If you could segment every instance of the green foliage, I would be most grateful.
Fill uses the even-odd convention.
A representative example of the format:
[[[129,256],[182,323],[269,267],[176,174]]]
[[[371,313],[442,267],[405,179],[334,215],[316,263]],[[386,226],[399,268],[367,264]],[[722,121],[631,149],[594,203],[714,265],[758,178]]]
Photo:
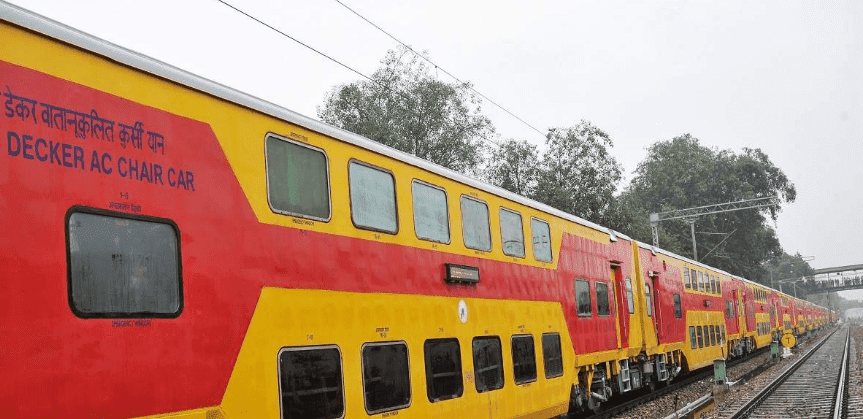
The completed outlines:
[[[538,184],[532,198],[553,207],[602,225],[613,204],[615,190],[622,177],[622,170],[620,165],[608,151],[613,144],[607,133],[588,122],[583,120],[578,124],[569,128],[552,128],[547,136],[546,143],[547,149],[543,155],[538,175]]]
[[[781,254],[764,262],[764,267],[767,272],[767,277],[773,281],[788,280],[799,280],[804,277],[809,277],[814,275],[814,270],[804,258],[798,253],[792,256],[782,251]]]
[[[483,141],[491,139],[494,133],[494,128],[490,120],[481,113],[481,101],[470,89],[470,84],[446,83],[434,78],[425,64],[415,55],[402,48],[397,51],[390,50],[381,62],[382,66],[370,77],[375,81],[363,80],[335,87],[326,97],[324,102],[318,109],[318,115],[323,121],[352,132],[459,172],[471,172],[481,165],[484,145]]]
[[[491,150],[491,157],[485,170],[485,178],[490,183],[523,196],[532,196],[536,190],[539,165],[539,158],[536,146],[524,140],[519,141],[511,139],[500,144],[500,146]]]
[[[794,202],[796,192],[793,185],[781,170],[773,165],[768,156],[758,149],[745,148],[741,154],[702,146],[697,138],[686,134],[667,141],[659,141],[649,148],[647,157],[638,166],[634,178],[622,195],[633,201],[630,205],[643,208],[648,213],[695,207],[754,198],[777,196],[784,202]],[[701,261],[729,272],[755,280],[763,279],[767,272],[762,262],[783,253],[775,232],[768,224],[768,219],[775,221],[780,207],[759,210],[751,209],[700,217],[696,224],[696,235],[699,257]],[[693,254],[688,223],[681,221],[661,222],[660,247],[689,257]],[[643,235],[643,227],[629,233],[640,240],[652,242],[649,232]],[[637,225],[642,222],[624,218],[617,223],[624,225],[629,222]]]

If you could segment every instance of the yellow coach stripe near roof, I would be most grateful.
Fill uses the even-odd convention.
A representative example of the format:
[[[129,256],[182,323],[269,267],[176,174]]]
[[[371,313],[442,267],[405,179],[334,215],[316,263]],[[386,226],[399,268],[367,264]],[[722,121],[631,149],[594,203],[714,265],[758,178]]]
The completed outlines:
[[[586,238],[597,243],[609,243],[608,232],[557,217],[481,189],[471,187],[445,176],[422,169],[389,156],[338,140],[242,106],[117,63],[81,49],[68,47],[45,37],[4,22],[0,29],[4,41],[0,46],[0,56],[3,60],[39,71],[138,103],[210,124],[258,220],[263,223],[382,242],[547,268],[556,268],[564,233]],[[329,160],[333,217],[329,222],[311,221],[273,213],[267,201],[264,143],[268,132],[299,140],[326,150]],[[347,163],[351,157],[395,172],[400,229],[397,235],[356,229],[351,222],[347,180]],[[413,227],[411,185],[415,178],[446,188],[450,213],[451,244],[433,243],[416,238]],[[492,248],[490,252],[474,251],[463,246],[460,219],[460,195],[474,196],[488,203],[491,217]],[[501,248],[499,217],[500,206],[522,213],[526,251],[526,258],[506,257]],[[547,263],[535,260],[532,253],[530,222],[531,216],[550,222],[553,262]]]

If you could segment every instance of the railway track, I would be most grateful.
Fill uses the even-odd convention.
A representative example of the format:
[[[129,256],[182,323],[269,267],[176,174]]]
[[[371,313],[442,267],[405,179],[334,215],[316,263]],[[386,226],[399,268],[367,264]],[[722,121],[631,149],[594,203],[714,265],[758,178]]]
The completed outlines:
[[[731,419],[754,418],[827,418],[839,419],[846,417],[845,406],[847,394],[848,367],[849,363],[850,334],[847,326],[840,329],[811,350],[749,400],[742,400],[740,405],[734,405],[730,416],[723,416]]]
[[[654,391],[638,396],[637,393],[632,395],[627,394],[617,400],[618,404],[605,408],[600,412],[589,416],[585,416],[584,419],[606,419],[618,416],[636,407],[659,398],[673,393],[705,379],[711,379],[714,374],[712,367],[711,367],[680,377],[671,383],[661,387],[657,387]],[[759,349],[744,357],[739,357],[728,362],[726,368],[730,368],[766,352],[769,348],[765,347]]]

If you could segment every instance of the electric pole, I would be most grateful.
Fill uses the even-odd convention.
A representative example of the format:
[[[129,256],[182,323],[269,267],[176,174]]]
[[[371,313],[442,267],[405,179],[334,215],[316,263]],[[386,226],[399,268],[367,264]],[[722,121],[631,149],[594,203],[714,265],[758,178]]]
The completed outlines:
[[[682,219],[690,224],[693,250],[693,259],[698,262],[695,234],[695,223],[698,217],[708,215],[735,211],[747,209],[775,206],[779,205],[779,198],[775,196],[771,197],[757,198],[718,204],[654,213],[650,213],[650,221],[653,240],[653,245],[659,247],[658,229],[657,229],[659,222],[664,221],[678,219]]]

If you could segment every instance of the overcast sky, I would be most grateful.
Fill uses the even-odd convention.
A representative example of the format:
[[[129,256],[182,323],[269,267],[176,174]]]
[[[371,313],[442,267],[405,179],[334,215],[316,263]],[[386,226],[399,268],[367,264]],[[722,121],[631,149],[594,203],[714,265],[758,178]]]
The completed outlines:
[[[815,257],[811,266],[820,268],[863,263],[863,114],[863,1],[585,1],[342,0],[345,4],[417,50],[427,50],[433,61],[537,128],[572,126],[585,118],[609,133],[614,143],[612,153],[624,165],[627,182],[650,144],[689,132],[708,146],[740,152],[743,147],[762,148],[797,187],[797,202],[786,204],[775,227],[786,252]],[[152,1],[89,0],[85,2],[34,0],[13,0],[18,5],[104,39],[314,118],[326,92],[336,85],[357,80],[359,76],[214,0]],[[231,4],[367,75],[374,71],[387,50],[398,44],[333,0],[299,1],[230,0]],[[524,139],[541,145],[543,136],[486,102],[483,111],[491,117],[500,137]]]

